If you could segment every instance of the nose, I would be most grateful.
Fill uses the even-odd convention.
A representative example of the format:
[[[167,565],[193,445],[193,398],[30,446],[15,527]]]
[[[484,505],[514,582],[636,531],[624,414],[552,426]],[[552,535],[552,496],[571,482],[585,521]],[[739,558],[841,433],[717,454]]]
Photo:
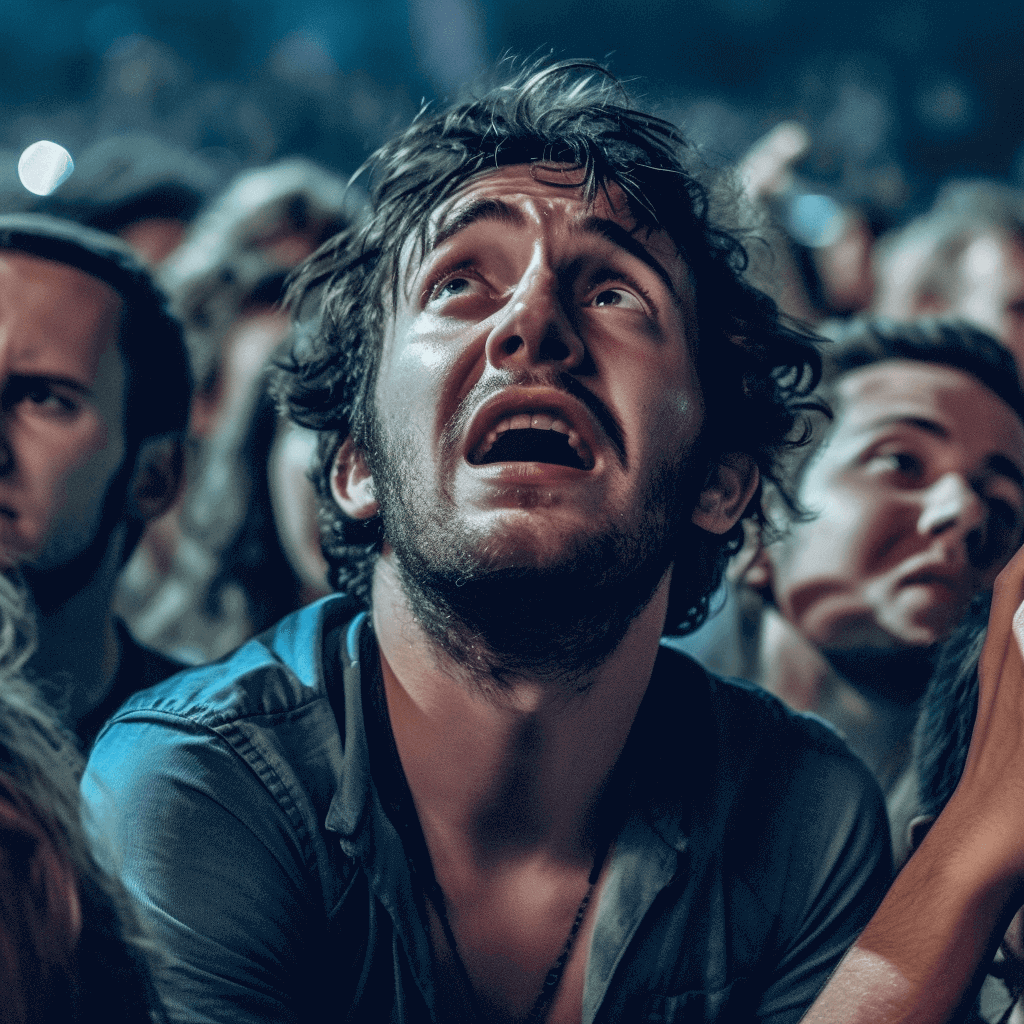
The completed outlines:
[[[558,278],[554,271],[538,258],[532,262],[510,298],[501,311],[498,320],[487,337],[485,348],[486,360],[497,369],[525,370],[544,365],[552,365],[561,370],[571,370],[580,366],[586,355],[584,343],[569,317],[560,294]]]
[[[922,535],[941,536],[948,542],[964,542],[970,552],[984,548],[984,536],[988,514],[986,504],[964,476],[955,472],[949,472],[942,476],[923,492],[923,500],[917,528]]]

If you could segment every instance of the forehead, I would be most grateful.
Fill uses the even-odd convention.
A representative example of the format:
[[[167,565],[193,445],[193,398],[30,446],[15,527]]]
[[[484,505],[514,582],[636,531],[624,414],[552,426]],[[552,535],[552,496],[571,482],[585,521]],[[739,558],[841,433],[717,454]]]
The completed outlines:
[[[94,373],[100,356],[118,341],[124,299],[106,282],[69,265],[14,251],[0,251],[0,320],[8,345],[27,354],[58,351],[84,363]]]
[[[1024,425],[1011,407],[972,374],[949,365],[897,359],[881,362],[847,373],[836,386],[836,419],[833,436],[857,437],[893,422],[926,421],[940,425],[949,440],[1007,452],[1019,464],[1024,458]]]
[[[562,164],[535,163],[505,167],[471,178],[450,200],[439,205],[430,216],[427,233],[427,252],[465,228],[482,220],[498,223],[506,228],[550,237],[601,236],[615,238],[617,227],[663,267],[677,293],[681,295],[690,291],[689,269],[667,232],[640,227],[631,211],[621,188],[613,182],[599,187],[593,201],[587,199],[584,186],[584,171],[578,167]]]

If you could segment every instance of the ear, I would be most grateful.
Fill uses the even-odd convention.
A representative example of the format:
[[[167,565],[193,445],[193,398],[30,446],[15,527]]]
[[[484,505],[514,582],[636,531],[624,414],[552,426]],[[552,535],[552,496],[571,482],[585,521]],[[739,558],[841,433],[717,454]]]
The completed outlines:
[[[709,475],[708,481],[701,493],[691,519],[695,525],[711,533],[721,535],[731,529],[740,518],[759,484],[759,471],[752,458],[744,453],[729,453],[722,456]]]
[[[375,495],[373,479],[362,453],[356,449],[350,436],[343,443],[338,451],[330,477],[330,487],[333,498],[344,513],[354,520],[367,520],[372,518],[379,512],[379,505]]]
[[[935,815],[919,815],[912,819],[908,825],[908,835],[910,848],[911,852],[916,851],[923,841],[935,820]]]
[[[181,489],[184,479],[184,446],[179,436],[162,436],[145,440],[138,454],[128,492],[129,507],[132,515],[144,522],[149,522],[159,517],[170,508]]]

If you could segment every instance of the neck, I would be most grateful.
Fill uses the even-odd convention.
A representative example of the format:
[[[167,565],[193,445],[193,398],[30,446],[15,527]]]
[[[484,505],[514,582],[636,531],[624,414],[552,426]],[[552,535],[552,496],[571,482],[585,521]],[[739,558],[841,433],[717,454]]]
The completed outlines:
[[[812,645],[772,607],[767,606],[761,623],[760,683],[798,710],[812,711],[827,719],[840,730],[850,747],[863,759],[887,791],[898,780],[909,760],[911,735],[918,716],[920,687],[917,681],[923,666],[931,664],[929,651],[887,651],[822,652]]]
[[[537,858],[586,864],[593,858],[595,846],[595,810],[605,782],[618,759],[651,676],[665,617],[670,572],[608,658],[582,678],[565,681],[518,676],[495,687],[492,679],[474,676],[471,669],[448,659],[413,617],[394,567],[386,555],[379,560],[373,590],[373,621],[380,648],[388,710],[398,752],[439,878],[444,874],[447,857],[469,862],[480,871]]]
[[[48,573],[33,575],[31,585],[35,601],[38,642],[36,650],[29,662],[30,671],[41,680],[50,699],[72,722],[76,722],[99,705],[110,691],[119,665],[120,649],[111,609],[123,548],[122,523],[115,531],[98,567],[84,586],[59,604],[53,606],[37,597],[35,588],[45,586]]]

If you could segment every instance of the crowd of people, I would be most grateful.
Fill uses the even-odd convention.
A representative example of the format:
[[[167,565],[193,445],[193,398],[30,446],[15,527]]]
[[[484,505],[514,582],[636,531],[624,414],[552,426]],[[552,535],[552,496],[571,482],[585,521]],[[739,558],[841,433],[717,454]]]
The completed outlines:
[[[135,137],[99,145],[68,183],[27,212],[0,213],[0,990],[0,1020],[304,1021],[328,1013],[350,1022],[918,1022],[1024,1019],[1024,623],[1024,196],[1002,182],[951,183],[921,217],[876,239],[853,209],[822,246],[793,236],[778,212],[805,139],[785,125],[734,171],[709,171],[676,126],[634,107],[605,69],[586,62],[538,63],[479,95],[424,114],[372,156],[353,183],[299,158],[247,172],[222,188],[189,156]]]

